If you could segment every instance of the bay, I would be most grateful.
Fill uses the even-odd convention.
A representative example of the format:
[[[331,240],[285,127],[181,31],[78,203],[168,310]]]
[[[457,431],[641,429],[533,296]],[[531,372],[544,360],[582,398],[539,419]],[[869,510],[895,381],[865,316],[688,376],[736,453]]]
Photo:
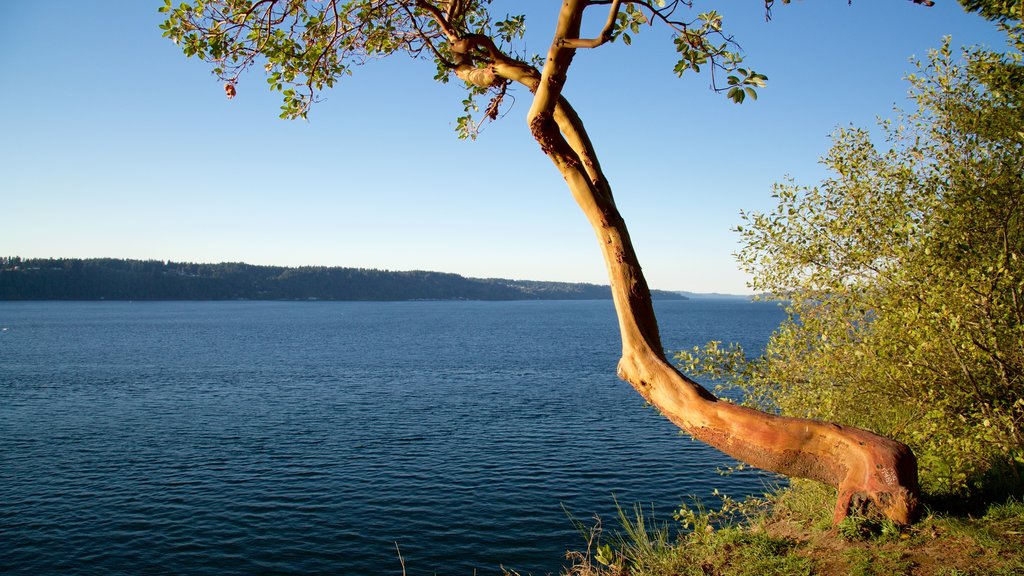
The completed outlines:
[[[565,551],[586,547],[565,512],[587,521],[599,514],[608,528],[614,525],[615,503],[642,503],[666,520],[685,495],[709,496],[715,487],[735,496],[763,492],[771,478],[752,470],[720,476],[732,460],[682,435],[614,374],[620,346],[611,301],[523,302],[0,302],[0,573],[9,574],[402,574],[396,542],[408,574],[499,574],[501,566],[535,574],[558,573]],[[710,340],[737,341],[757,353],[785,315],[775,304],[736,300],[658,301],[663,343],[670,349],[688,348]]]

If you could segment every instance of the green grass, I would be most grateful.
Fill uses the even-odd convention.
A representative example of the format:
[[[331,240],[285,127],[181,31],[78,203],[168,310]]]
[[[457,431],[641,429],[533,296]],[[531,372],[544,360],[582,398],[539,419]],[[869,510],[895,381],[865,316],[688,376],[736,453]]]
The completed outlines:
[[[693,498],[684,503],[670,521],[656,521],[652,511],[635,506],[628,510],[620,507],[616,527],[606,531],[599,522],[589,527],[578,523],[586,537],[587,548],[570,556],[571,564],[562,571],[565,576],[978,576],[991,574],[1005,576],[1024,574],[1024,503],[1015,498],[977,505],[971,510],[954,513],[927,511],[921,522],[903,529],[888,522],[853,516],[838,527],[832,527],[830,521],[835,492],[812,482],[794,482],[792,486],[759,499],[736,501],[723,496],[712,508]]]

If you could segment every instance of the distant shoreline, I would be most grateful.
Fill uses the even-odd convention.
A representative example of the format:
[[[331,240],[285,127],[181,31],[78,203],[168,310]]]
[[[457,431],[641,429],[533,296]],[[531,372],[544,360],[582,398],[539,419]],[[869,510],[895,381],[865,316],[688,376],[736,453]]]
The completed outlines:
[[[372,269],[335,267],[294,267],[262,266],[239,263],[204,264],[106,258],[86,259],[60,258],[30,259],[0,257],[0,301],[332,301],[507,301],[530,300],[609,300],[612,294],[608,285],[466,277],[457,274],[425,271],[392,271]],[[688,300],[688,296],[676,292],[652,290],[652,298],[660,300]]]

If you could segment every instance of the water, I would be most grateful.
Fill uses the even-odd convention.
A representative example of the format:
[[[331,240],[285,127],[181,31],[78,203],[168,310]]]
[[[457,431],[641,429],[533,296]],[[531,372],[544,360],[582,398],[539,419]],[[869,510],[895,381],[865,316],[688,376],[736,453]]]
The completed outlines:
[[[763,492],[764,476],[748,471],[722,478],[716,471],[731,460],[683,436],[614,375],[620,345],[611,302],[402,302],[398,303],[198,302],[0,303],[0,574],[401,574],[397,542],[408,574],[498,575],[500,565],[535,574],[558,573],[564,552],[585,546],[562,508],[587,521],[596,513],[613,525],[614,502],[650,504],[666,520],[684,495],[708,495],[715,486],[735,495]],[[758,351],[783,316],[775,305],[734,301],[658,302],[664,345],[678,350],[719,338]]]

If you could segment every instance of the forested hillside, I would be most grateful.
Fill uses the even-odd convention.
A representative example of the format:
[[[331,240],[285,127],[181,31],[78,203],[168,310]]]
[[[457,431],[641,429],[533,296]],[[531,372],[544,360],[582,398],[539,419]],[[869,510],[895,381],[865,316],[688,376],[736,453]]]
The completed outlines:
[[[233,263],[205,264],[112,259],[24,259],[17,257],[0,258],[0,300],[228,300],[232,299],[287,300],[368,300],[382,301],[428,299],[503,300],[610,299],[610,287],[590,284],[467,278],[456,274],[421,271],[400,272],[369,269],[330,267],[306,267],[294,268]],[[677,293],[656,291],[659,298],[686,299]]]

